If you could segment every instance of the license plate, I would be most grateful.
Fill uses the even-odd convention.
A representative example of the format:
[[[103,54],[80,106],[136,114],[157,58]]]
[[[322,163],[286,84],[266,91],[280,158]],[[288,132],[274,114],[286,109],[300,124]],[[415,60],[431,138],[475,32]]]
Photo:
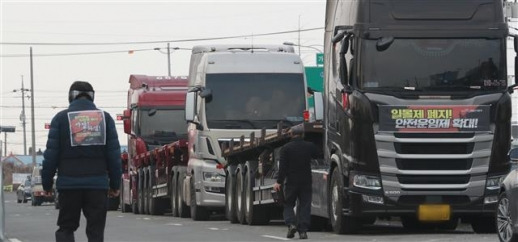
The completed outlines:
[[[431,204],[427,204],[429,205],[420,205],[418,211],[418,217],[419,221],[446,221],[450,220],[451,209],[449,205]]]

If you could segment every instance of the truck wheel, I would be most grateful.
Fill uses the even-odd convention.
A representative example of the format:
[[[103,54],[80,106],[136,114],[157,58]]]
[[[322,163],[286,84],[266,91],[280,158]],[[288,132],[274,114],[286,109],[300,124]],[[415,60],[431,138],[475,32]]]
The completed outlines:
[[[208,220],[210,215],[208,211],[207,211],[205,207],[198,206],[196,203],[196,199],[195,182],[194,176],[192,176],[190,180],[190,210],[192,219],[196,221],[204,221]]]
[[[131,187],[133,185],[130,185],[130,193],[131,206],[133,214],[139,214],[139,182],[140,180],[138,170],[137,173],[135,177],[136,181],[136,188],[134,189],[136,194],[137,199],[135,200],[133,200],[133,194],[131,194],[131,190],[132,192],[133,190]],[[133,182],[130,176],[130,184],[134,183]]]
[[[344,190],[343,175],[340,173],[338,168],[335,168],[332,173],[331,184],[329,194],[330,199],[329,202],[330,216],[331,224],[335,233],[340,234],[352,234],[357,232],[361,227],[361,220],[350,216],[343,215],[343,208],[345,203],[343,194]]]
[[[235,166],[228,166],[227,171],[225,183],[225,210],[226,218],[232,223],[237,223],[238,221],[236,212],[235,191],[235,183],[236,179],[234,175],[235,173]]]
[[[143,175],[144,179],[143,182],[143,205],[144,213],[142,214],[146,214],[149,215],[149,185],[148,187],[149,181],[149,174],[147,166],[144,170]]]
[[[239,223],[244,224],[246,224],[246,218],[244,210],[243,188],[244,184],[243,173],[243,167],[240,163],[237,168],[236,179],[236,188],[235,192],[236,196],[235,202],[236,200],[236,212]]]
[[[494,233],[497,231],[495,222],[496,220],[494,216],[479,216],[481,217],[476,217],[471,221],[471,225],[474,232],[477,233]]]
[[[149,203],[148,201],[149,207],[149,211],[151,215],[162,215],[164,214],[164,210],[163,201],[161,198],[154,198],[153,195],[153,188],[156,184],[156,180],[154,176],[154,171],[153,173],[154,168],[150,167],[148,175],[149,175],[149,186],[148,191]]]
[[[172,215],[174,217],[179,217],[177,202],[177,177],[178,173],[177,171],[177,167],[173,167],[172,169],[171,176],[171,185],[170,200]]]
[[[125,179],[121,178],[120,192],[119,199],[120,200],[119,202],[121,207],[121,211],[122,213],[126,213],[130,211],[131,207],[129,205],[125,204],[124,199],[124,180]],[[131,201],[131,198],[130,199]]]
[[[177,184],[177,199],[178,209],[178,213],[181,218],[185,218],[189,217],[189,213],[190,211],[188,207],[183,199],[183,185],[185,178],[185,172],[179,169]]]
[[[255,198],[253,190],[255,183],[254,176],[253,172],[255,172],[255,167],[250,163],[252,162],[247,162],[247,167],[245,175],[244,192],[244,200],[245,204],[244,208],[245,212],[246,220],[249,225],[263,225],[268,223],[268,214],[265,210],[263,205],[258,205],[254,206],[254,202]]]
[[[138,187],[137,191],[138,195],[138,199],[137,203],[138,207],[138,213],[143,214],[145,214],[144,205],[144,177],[142,168],[138,170]]]

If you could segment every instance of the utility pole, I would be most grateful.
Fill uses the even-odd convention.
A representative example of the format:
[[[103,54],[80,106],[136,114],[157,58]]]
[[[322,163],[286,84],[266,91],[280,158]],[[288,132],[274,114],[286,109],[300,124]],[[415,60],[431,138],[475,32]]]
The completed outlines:
[[[32,47],[30,47],[30,66],[31,86],[30,90],[31,92],[31,113],[32,141],[32,151],[33,149],[32,156],[32,161],[33,167],[36,166],[36,155],[35,148],[36,150],[35,143],[36,145],[35,138],[35,121],[34,102],[34,90],[33,71],[33,64]]]
[[[29,89],[24,88],[24,86],[23,75],[21,76],[22,80],[22,85],[21,89],[16,89],[12,91],[14,92],[21,91],[22,95],[22,112],[20,116],[20,120],[22,121],[23,131],[24,150],[24,155],[27,155],[27,151],[26,132],[26,123],[25,104],[25,100],[26,96],[25,92],[29,91]]]

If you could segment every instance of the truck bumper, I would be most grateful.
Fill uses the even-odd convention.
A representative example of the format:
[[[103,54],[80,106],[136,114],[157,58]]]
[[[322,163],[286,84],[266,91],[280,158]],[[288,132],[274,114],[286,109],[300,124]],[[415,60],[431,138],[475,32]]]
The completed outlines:
[[[196,200],[199,206],[207,207],[212,208],[223,208],[225,204],[225,188],[224,184],[212,182],[202,182],[200,188],[196,190],[197,199]]]
[[[349,197],[351,200],[351,208],[343,212],[352,216],[417,216],[419,205],[430,204],[445,204],[450,205],[451,213],[451,217],[462,217],[485,216],[494,216],[497,205],[497,202],[488,203],[484,203],[485,197],[471,198],[467,196],[459,195],[410,195],[400,196],[396,201],[385,196],[354,191],[349,191]],[[379,199],[371,199],[371,202],[366,196],[383,198],[383,203],[373,203],[372,200],[375,200],[379,202]]]

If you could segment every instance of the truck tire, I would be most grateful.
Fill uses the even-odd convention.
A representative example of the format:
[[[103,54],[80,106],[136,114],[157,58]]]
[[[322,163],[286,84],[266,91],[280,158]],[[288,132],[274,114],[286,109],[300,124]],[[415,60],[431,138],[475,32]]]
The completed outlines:
[[[143,178],[144,176],[143,185],[143,205],[144,213],[142,214],[146,214],[149,215],[149,185],[148,187],[149,181],[149,174],[148,167],[146,167],[145,169],[144,167]]]
[[[156,184],[156,180],[153,174],[154,174],[154,168],[150,166],[148,175],[149,183],[148,193],[149,202],[148,200],[149,207],[149,211],[151,215],[163,215],[164,213],[163,199],[159,198],[154,198],[153,195],[153,188]]]
[[[188,218],[190,215],[190,211],[188,207],[183,199],[183,183],[185,179],[185,171],[179,169],[177,184],[177,199],[178,209],[178,213],[181,218]]]
[[[260,205],[254,205],[254,201],[255,197],[254,195],[253,188],[255,184],[254,175],[256,169],[252,162],[247,162],[246,166],[244,186],[244,207],[246,220],[249,225],[264,225],[268,223],[269,219],[267,211],[265,211],[264,206]]]
[[[234,166],[227,167],[227,168],[225,184],[225,210],[226,218],[232,223],[237,223],[238,221],[236,210],[235,183],[236,179],[234,174],[235,174],[236,167]]]
[[[139,205],[138,207],[139,201],[139,197],[138,193],[139,189],[139,178],[138,171],[136,175],[135,174],[136,184],[136,189],[134,189],[135,191],[137,199],[135,200],[133,200],[133,196],[131,193],[132,189],[131,188],[132,185],[130,186],[130,194],[131,206],[133,214],[139,214]],[[130,184],[134,184],[133,183],[133,180],[132,182],[131,177],[130,175]]]
[[[36,206],[35,196],[31,195],[31,206]]]
[[[138,195],[138,199],[137,203],[138,207],[138,213],[141,214],[145,214],[144,203],[144,176],[142,168],[141,167],[138,171],[138,187],[137,191]]]
[[[235,194],[236,200],[235,198],[236,204],[236,212],[239,223],[244,224],[246,224],[246,218],[244,208],[243,189],[244,184],[243,173],[243,168],[242,164],[237,165],[236,181],[236,185]]]
[[[335,168],[332,173],[331,182],[329,193],[329,215],[332,227],[334,232],[338,234],[353,234],[360,230],[362,225],[360,219],[349,216],[344,215],[342,211],[347,201],[344,201],[344,188],[343,175],[341,175],[338,168]]]
[[[171,173],[171,188],[170,196],[171,212],[173,217],[179,217],[177,201],[178,192],[177,191],[177,180],[178,172],[177,167],[173,167]]]
[[[125,204],[124,199],[124,180],[125,179],[121,178],[120,193],[119,198],[119,202],[121,207],[121,211],[122,213],[126,213],[130,211],[131,207],[129,205]]]
[[[190,180],[190,206],[191,218],[195,221],[204,221],[208,220],[210,215],[206,208],[201,206],[196,205],[196,198],[195,179],[193,175]]]
[[[496,233],[497,229],[496,228],[496,220],[494,216],[479,216],[481,217],[476,217],[471,221],[471,225],[474,232],[479,234],[482,233]]]

